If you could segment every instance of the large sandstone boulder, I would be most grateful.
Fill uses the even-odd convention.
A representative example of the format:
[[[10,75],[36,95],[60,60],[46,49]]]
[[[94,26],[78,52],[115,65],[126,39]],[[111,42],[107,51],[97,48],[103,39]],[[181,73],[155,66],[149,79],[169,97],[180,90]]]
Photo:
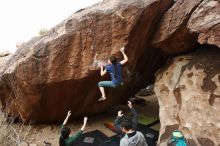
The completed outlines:
[[[167,57],[158,49],[149,48],[148,45],[154,29],[160,18],[171,5],[174,0],[105,0],[103,2],[77,12],[50,30],[46,35],[33,38],[33,39],[26,43],[18,44],[19,49],[6,64],[0,77],[0,98],[3,105],[3,110],[13,116],[27,122],[43,123],[63,120],[66,114],[67,110],[72,110],[72,118],[85,115],[89,115],[102,112],[110,106],[121,103],[138,90],[154,80],[154,73],[157,69],[164,61]],[[107,90],[107,94],[108,100],[98,104],[97,99],[101,96],[97,85],[98,81],[110,78],[101,78],[99,74],[99,65],[106,62],[111,53],[119,56],[119,50],[124,44],[129,58],[128,64],[123,68],[124,86],[120,88]]]
[[[165,14],[161,20],[154,36],[152,40],[152,46],[157,47],[162,49],[170,54],[177,54],[186,52],[194,50],[196,45],[199,43],[202,44],[209,44],[219,46],[220,42],[220,2],[215,0],[178,0]]]
[[[178,129],[182,131],[188,142],[190,146],[219,146],[220,144],[220,73],[220,48],[206,48],[200,48],[195,52],[191,54],[179,56],[174,58],[170,60],[166,67],[165,67],[158,72],[154,89],[159,101],[160,111],[160,122],[161,120],[160,138],[159,140],[160,146],[166,146],[166,143],[172,131]]]

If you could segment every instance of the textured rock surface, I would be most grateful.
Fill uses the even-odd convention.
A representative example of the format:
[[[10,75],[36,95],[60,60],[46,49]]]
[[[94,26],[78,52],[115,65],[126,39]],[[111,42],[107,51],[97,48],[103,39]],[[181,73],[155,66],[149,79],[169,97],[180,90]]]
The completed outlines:
[[[160,64],[164,62],[166,56],[161,51],[152,48],[148,48],[148,42],[159,19],[172,4],[172,0],[128,0],[124,1],[120,0],[110,0],[79,11],[74,14],[49,31],[47,35],[36,37],[26,43],[18,45],[19,49],[7,63],[4,68],[3,72],[0,76],[0,97],[3,104],[3,110],[18,117],[23,121],[30,121],[38,123],[43,123],[63,120],[67,110],[72,109],[72,118],[80,116],[103,112],[107,107],[124,101],[133,93],[153,80],[154,73]],[[119,55],[119,48],[124,45],[126,46],[126,52],[129,58],[129,62],[123,70],[124,84],[123,88],[107,90],[108,101],[101,103],[97,103],[97,100],[100,95],[97,85],[98,81],[105,79],[100,77],[98,65],[104,63],[110,54],[115,54]]]
[[[163,17],[159,25],[159,27],[155,35],[152,43],[155,46],[162,49],[171,54],[181,53],[192,49],[196,44],[196,36],[195,34],[191,34],[187,28],[187,23],[193,10],[200,4],[202,0],[178,0],[173,6],[173,7],[168,10]]]
[[[197,33],[199,34],[198,38],[198,42],[201,44],[206,44],[215,45],[219,47],[220,47],[220,1],[214,0],[204,0],[193,13],[189,21],[188,26],[191,32]]]
[[[220,52],[219,48],[214,49],[212,48],[199,48],[199,50],[191,54],[182,56],[176,57],[169,62],[166,67],[160,70],[157,75],[155,86],[155,92],[159,99],[161,128],[160,133],[160,140],[161,146],[166,146],[166,142],[171,134],[172,130],[178,129],[182,131],[187,139],[190,145],[212,146],[216,146],[220,145],[220,112],[219,114],[220,108]]]
[[[220,2],[217,0],[178,0],[169,11],[166,12],[161,21],[158,28],[152,41],[152,45],[156,47],[160,48],[171,54],[176,54],[185,52],[193,50],[198,43],[203,44],[209,44],[219,46],[220,36]]]
[[[6,63],[10,58],[12,55],[10,52],[1,52],[0,55],[0,75],[1,73],[2,72],[4,67]]]

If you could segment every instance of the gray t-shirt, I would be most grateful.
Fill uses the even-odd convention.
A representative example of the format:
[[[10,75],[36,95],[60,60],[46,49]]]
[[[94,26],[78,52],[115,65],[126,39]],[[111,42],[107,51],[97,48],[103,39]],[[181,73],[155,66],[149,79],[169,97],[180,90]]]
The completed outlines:
[[[145,139],[143,134],[141,132],[137,131],[136,130],[136,134],[134,136],[130,137],[126,134],[121,140],[120,142],[120,146],[148,146]]]

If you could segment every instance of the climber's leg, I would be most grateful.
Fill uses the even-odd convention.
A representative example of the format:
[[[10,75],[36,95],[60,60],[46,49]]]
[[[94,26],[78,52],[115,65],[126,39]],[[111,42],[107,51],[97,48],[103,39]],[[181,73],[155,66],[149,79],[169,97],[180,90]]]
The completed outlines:
[[[98,83],[99,88],[102,95],[101,94],[101,98],[99,98],[99,101],[102,101],[106,99],[106,97],[104,87],[113,87],[114,89],[115,85],[112,81],[102,81]]]
[[[100,97],[98,101],[102,101],[106,99],[106,97],[104,87],[99,87],[100,90],[102,95],[101,98]]]

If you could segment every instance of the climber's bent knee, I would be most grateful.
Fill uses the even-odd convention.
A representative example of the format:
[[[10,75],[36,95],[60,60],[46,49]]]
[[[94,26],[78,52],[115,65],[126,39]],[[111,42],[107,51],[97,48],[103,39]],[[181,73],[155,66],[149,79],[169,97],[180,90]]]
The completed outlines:
[[[98,86],[101,87],[110,87],[115,88],[121,85],[121,82],[120,84],[116,84],[111,81],[102,81],[98,83]]]

